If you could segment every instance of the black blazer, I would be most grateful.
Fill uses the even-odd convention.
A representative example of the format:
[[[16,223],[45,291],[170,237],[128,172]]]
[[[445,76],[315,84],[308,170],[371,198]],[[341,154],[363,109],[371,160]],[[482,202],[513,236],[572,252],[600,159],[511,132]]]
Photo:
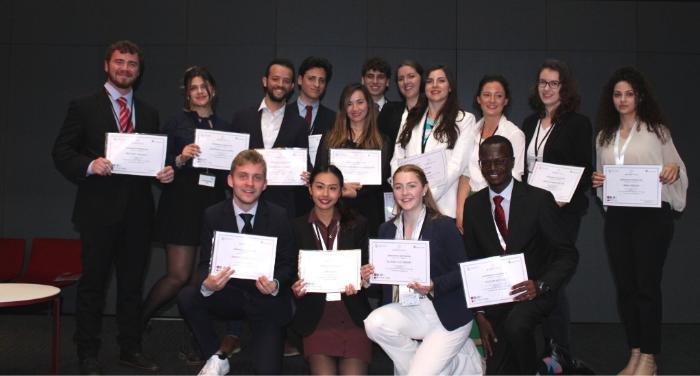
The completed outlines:
[[[290,219],[302,214],[299,209],[308,207],[308,194],[305,187],[287,186],[268,186],[261,198],[285,208]],[[283,148],[287,147],[308,148],[308,138],[307,127],[303,119],[298,116],[298,112],[294,113],[286,109],[278,135],[272,148]],[[233,132],[250,134],[250,141],[249,148],[254,149],[264,149],[261,127],[261,112],[255,106],[235,112],[231,124]]]
[[[588,118],[576,112],[572,112],[564,115],[551,131],[544,148],[542,156],[544,162],[550,163],[584,167],[585,170],[570,203],[561,209],[565,211],[569,211],[582,217],[588,206],[588,200],[584,192],[591,189],[590,178],[592,173],[593,153],[593,138],[591,122]],[[526,138],[526,149],[534,136],[537,127],[538,117],[536,113],[524,119],[522,128]],[[523,181],[527,181],[529,168],[525,168]]]
[[[529,279],[545,281],[552,289],[557,289],[574,273],[578,260],[578,253],[574,245],[568,238],[560,225],[558,208],[551,193],[545,190],[514,180],[508,224],[508,234],[505,239],[506,247],[506,254],[524,253]],[[503,253],[492,214],[488,188],[484,188],[465,201],[464,214],[464,245],[470,260],[500,255]]]
[[[378,117],[378,127],[380,131],[388,141],[390,146],[390,160],[392,156],[401,124],[402,117],[406,107],[405,101],[401,101],[399,102],[389,102],[384,105]]]
[[[309,135],[324,134],[333,127],[337,113],[320,103],[319,106],[316,117],[313,122],[310,131],[312,132],[307,131]],[[295,114],[304,120],[300,115],[297,100],[288,104],[285,112],[289,112]],[[306,128],[305,120],[304,124]]]
[[[291,326],[303,336],[308,336],[314,331],[322,316],[326,302],[325,294],[311,293],[297,300],[297,309]],[[366,264],[368,259],[367,251],[368,237],[366,219],[357,216],[353,221],[341,223],[338,239],[338,250],[362,249],[362,265]],[[365,289],[361,289],[357,294],[350,296],[342,294],[341,298],[347,309],[354,323],[360,328],[364,328],[363,320],[367,317],[371,310],[365,293]],[[308,215],[296,218],[293,222],[297,243],[297,249],[318,249],[313,229],[308,220]],[[355,286],[358,290],[361,286]]]
[[[250,304],[245,308],[250,317],[263,317],[272,319],[279,323],[286,323],[291,319],[292,311],[290,285],[297,272],[297,258],[298,252],[294,245],[294,236],[291,230],[291,225],[283,208],[271,203],[259,200],[253,226],[253,234],[278,238],[274,271],[274,277],[279,283],[279,293],[275,296],[261,294],[255,285],[255,280],[231,279],[226,286],[243,290],[249,299]],[[198,287],[209,274],[211,256],[212,242],[214,231],[239,232],[232,201],[227,199],[205,209],[201,238],[200,257],[198,268]]]
[[[126,175],[86,176],[88,166],[94,159],[105,156],[105,141],[107,132],[119,132],[107,91],[103,89],[92,95],[71,101],[65,120],[54,143],[52,155],[56,168],[69,180],[78,185],[72,220],[79,227],[88,227],[92,225],[102,226],[116,223],[127,219],[127,212],[139,216],[153,216],[154,206],[151,187],[152,178]],[[159,119],[157,111],[134,96],[135,124],[135,131],[141,133],[159,133]]]
[[[434,285],[432,302],[441,323],[446,329],[451,331],[469,323],[472,319],[472,314],[467,308],[460,270],[458,263],[467,261],[467,256],[453,218],[443,216],[436,219],[426,218],[423,225],[421,239],[430,242],[430,275]],[[394,239],[397,228],[393,222],[384,222],[379,229],[379,239]],[[386,290],[389,285],[385,285],[384,297],[391,297],[391,292]]]

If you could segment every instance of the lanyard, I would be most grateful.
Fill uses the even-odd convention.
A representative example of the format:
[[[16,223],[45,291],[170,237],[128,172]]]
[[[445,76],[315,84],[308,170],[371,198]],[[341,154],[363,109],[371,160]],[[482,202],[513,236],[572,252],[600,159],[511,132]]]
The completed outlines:
[[[424,205],[409,240],[418,240],[422,239],[423,231],[423,226],[424,220],[426,216],[426,209]],[[405,240],[404,231],[405,227],[404,224],[405,220],[404,220],[403,211],[400,216],[400,221],[396,221],[397,229],[395,239],[400,240]]]
[[[555,125],[553,122],[550,126],[550,127],[541,140],[539,140],[539,136],[541,125],[541,119],[539,119],[537,125],[537,129],[535,137],[535,143],[534,148],[535,156],[535,160],[538,161],[539,150],[548,138],[551,132]]]
[[[427,142],[432,134],[434,129],[437,127],[437,120],[434,120],[434,122],[426,138],[426,128],[428,121],[428,116],[426,113],[426,116],[425,121],[423,125],[423,129],[421,143],[422,148],[421,149],[421,153],[424,153],[426,148]]]
[[[486,124],[484,119],[480,132],[479,145],[482,143],[484,139],[483,134],[484,129]],[[491,136],[496,135],[500,125],[500,120],[499,123]]]
[[[329,251],[327,248],[326,244],[316,223],[313,223],[312,226],[314,230],[315,235],[319,241],[324,252],[325,251]],[[338,222],[333,242],[332,249],[330,250],[334,251],[338,249],[338,241],[340,226],[340,222]]]
[[[618,129],[616,133],[614,145],[614,151],[615,163],[618,165],[624,165],[624,155],[629,145],[630,141],[632,137],[637,124],[634,128],[631,129],[629,134],[624,144],[623,145],[621,151],[619,148],[619,144],[621,136],[621,129]]]

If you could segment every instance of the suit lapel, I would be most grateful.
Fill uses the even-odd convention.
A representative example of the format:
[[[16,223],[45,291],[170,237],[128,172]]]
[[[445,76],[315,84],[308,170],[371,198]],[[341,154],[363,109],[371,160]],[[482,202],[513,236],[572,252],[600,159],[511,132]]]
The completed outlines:
[[[266,204],[262,201],[258,201],[258,206],[257,208],[253,226],[253,234],[258,235],[264,235],[269,233],[268,229],[269,223],[270,225],[269,215]]]
[[[119,132],[119,128],[113,110],[112,104],[106,89],[103,89],[98,98],[98,109],[101,118],[105,119],[103,128],[105,133],[110,132],[110,133]]]
[[[487,235],[486,238],[488,242],[488,246],[487,249],[493,249],[499,251],[497,254],[500,254],[502,249],[499,239],[493,216],[489,199],[488,189],[484,195],[484,200],[479,200],[478,213],[477,218],[482,218],[485,229]]]
[[[261,120],[262,114],[261,110],[257,110],[254,114],[252,113],[250,114],[254,116],[252,116],[251,123],[253,125],[249,131],[250,133],[250,143],[251,147],[258,144],[260,148],[264,148],[264,144],[262,135],[261,124]]]
[[[290,128],[289,123],[291,120],[291,116],[299,117],[298,112],[295,114],[287,111],[287,108],[285,108],[285,112],[282,121],[278,135],[274,142],[273,147],[283,147],[291,144],[287,140],[290,136],[291,129]]]
[[[223,213],[223,217],[224,223],[228,222],[230,227],[232,228],[233,232],[239,233],[239,230],[237,224],[237,220],[235,212],[233,206],[233,202],[229,201],[228,205],[224,205]]]
[[[522,250],[514,249],[510,245],[515,244],[518,238],[518,231],[521,226],[515,226],[516,221],[523,216],[525,211],[524,188],[521,183],[514,179],[514,184],[511,198],[509,215],[508,226],[508,236],[505,238],[507,250],[512,251],[519,252]]]

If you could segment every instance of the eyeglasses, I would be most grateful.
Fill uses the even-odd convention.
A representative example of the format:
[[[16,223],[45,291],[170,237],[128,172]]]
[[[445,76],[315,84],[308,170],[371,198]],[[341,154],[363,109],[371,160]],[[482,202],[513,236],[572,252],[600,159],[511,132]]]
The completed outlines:
[[[561,81],[555,80],[550,81],[544,80],[539,80],[537,83],[538,87],[542,89],[546,88],[548,86],[552,89],[556,89],[560,87],[561,85]]]
[[[511,161],[515,159],[511,157],[512,158],[502,158],[487,160],[480,160],[478,161],[480,166],[483,167],[488,167],[492,166],[499,167],[504,167]]]

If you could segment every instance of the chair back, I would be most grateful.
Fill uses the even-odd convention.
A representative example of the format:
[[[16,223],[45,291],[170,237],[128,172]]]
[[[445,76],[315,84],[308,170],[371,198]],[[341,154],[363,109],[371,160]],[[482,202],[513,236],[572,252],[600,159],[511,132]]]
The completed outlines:
[[[73,239],[34,238],[32,242],[30,259],[26,273],[17,282],[45,284],[60,287],[68,286],[76,282],[80,277],[82,273],[81,252],[81,240]]]
[[[10,281],[16,278],[21,274],[24,258],[26,241],[22,239],[0,238],[0,264],[0,282],[5,282]]]

